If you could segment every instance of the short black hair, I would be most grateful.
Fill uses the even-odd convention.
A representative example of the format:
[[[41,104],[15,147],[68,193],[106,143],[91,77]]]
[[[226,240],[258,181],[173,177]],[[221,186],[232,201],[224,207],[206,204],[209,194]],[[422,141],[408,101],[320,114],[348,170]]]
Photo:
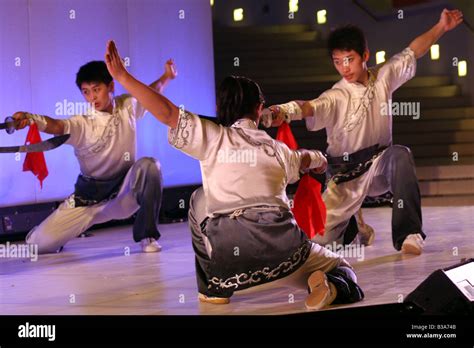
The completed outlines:
[[[226,126],[230,126],[245,115],[250,114],[254,111],[255,107],[265,103],[264,97],[260,86],[254,81],[246,77],[240,76],[228,76],[221,82],[217,95],[217,117],[219,124]]]
[[[76,84],[80,90],[82,83],[87,82],[85,83],[96,82],[102,82],[108,85],[113,81],[113,79],[108,70],[106,65],[104,61],[92,61],[80,67],[79,71],[77,72],[76,79]]]
[[[328,40],[328,48],[329,54],[331,57],[334,50],[339,50],[348,51],[353,50],[359,54],[362,57],[364,53],[368,46],[364,32],[358,27],[353,25],[345,25],[337,28],[330,33]]]

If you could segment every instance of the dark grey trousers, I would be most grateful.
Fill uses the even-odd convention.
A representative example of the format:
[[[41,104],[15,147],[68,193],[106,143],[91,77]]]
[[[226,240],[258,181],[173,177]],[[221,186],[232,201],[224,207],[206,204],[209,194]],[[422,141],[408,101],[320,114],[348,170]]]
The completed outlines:
[[[315,243],[309,242],[303,233],[302,237],[303,243],[308,242],[310,248],[307,258],[300,263],[294,262],[294,268],[291,273],[285,268],[278,268],[277,272],[269,266],[266,275],[270,278],[268,282],[257,282],[266,276],[255,271],[262,260],[264,264],[270,264],[273,257],[277,260],[276,264],[284,258],[282,251],[291,245],[293,238],[299,238],[298,234],[302,232],[291,217],[283,214],[281,220],[277,218],[279,212],[267,211],[258,212],[250,210],[237,219],[221,218],[227,220],[217,225],[233,228],[224,228],[217,231],[206,231],[205,222],[207,213],[204,193],[202,187],[194,192],[190,200],[189,223],[192,235],[192,243],[195,254],[195,265],[198,291],[206,296],[230,297],[234,291],[262,290],[277,285],[307,288],[307,280],[311,273],[319,270],[325,272],[329,280],[336,286],[338,293],[335,303],[347,303],[359,301],[364,297],[363,291],[357,284],[356,275],[348,263],[342,257]],[[216,289],[213,282],[209,280],[215,277],[220,269],[232,268],[232,275],[235,268],[237,262],[244,270],[252,272],[253,276],[248,276],[244,273],[239,273],[238,279],[229,278],[222,284],[231,286],[228,290]],[[222,238],[230,238],[229,245],[242,247],[248,250],[237,257],[230,252],[226,253],[227,243],[217,243],[216,233],[223,234]],[[219,259],[217,272],[213,262],[215,258]],[[268,276],[277,273],[283,276],[279,278]],[[292,258],[284,264],[292,264]],[[229,256],[222,257],[222,252]],[[242,241],[242,236],[247,242]]]

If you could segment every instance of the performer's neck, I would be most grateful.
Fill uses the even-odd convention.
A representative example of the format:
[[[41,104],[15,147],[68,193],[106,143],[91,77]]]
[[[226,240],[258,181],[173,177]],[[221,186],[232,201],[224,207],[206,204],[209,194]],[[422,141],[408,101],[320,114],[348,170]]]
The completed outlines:
[[[110,103],[106,109],[104,111],[111,114],[113,113],[113,107],[114,109],[113,103]]]
[[[360,77],[357,81],[365,86],[367,86],[369,81],[369,73],[367,69],[364,69],[364,70]]]

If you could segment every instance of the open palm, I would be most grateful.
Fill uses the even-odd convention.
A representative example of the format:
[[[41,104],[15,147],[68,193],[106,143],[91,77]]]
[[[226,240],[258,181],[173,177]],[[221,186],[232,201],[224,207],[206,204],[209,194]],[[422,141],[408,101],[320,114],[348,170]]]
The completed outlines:
[[[122,60],[119,54],[116,46],[114,41],[110,40],[107,44],[106,52],[105,57],[105,61],[109,72],[113,78],[120,82],[128,73]]]

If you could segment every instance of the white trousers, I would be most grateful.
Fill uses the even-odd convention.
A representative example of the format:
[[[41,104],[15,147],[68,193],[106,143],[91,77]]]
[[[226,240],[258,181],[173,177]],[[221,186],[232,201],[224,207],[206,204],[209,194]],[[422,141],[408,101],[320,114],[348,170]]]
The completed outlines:
[[[132,192],[131,177],[132,172],[130,169],[125,178],[117,197],[112,200],[95,205],[90,206],[74,207],[73,200],[67,199],[45,220],[38,226],[34,227],[25,239],[28,244],[38,244],[38,253],[48,253],[55,252],[69,241],[80,235],[93,225],[102,223],[116,219],[126,219],[135,213],[140,208]]]

